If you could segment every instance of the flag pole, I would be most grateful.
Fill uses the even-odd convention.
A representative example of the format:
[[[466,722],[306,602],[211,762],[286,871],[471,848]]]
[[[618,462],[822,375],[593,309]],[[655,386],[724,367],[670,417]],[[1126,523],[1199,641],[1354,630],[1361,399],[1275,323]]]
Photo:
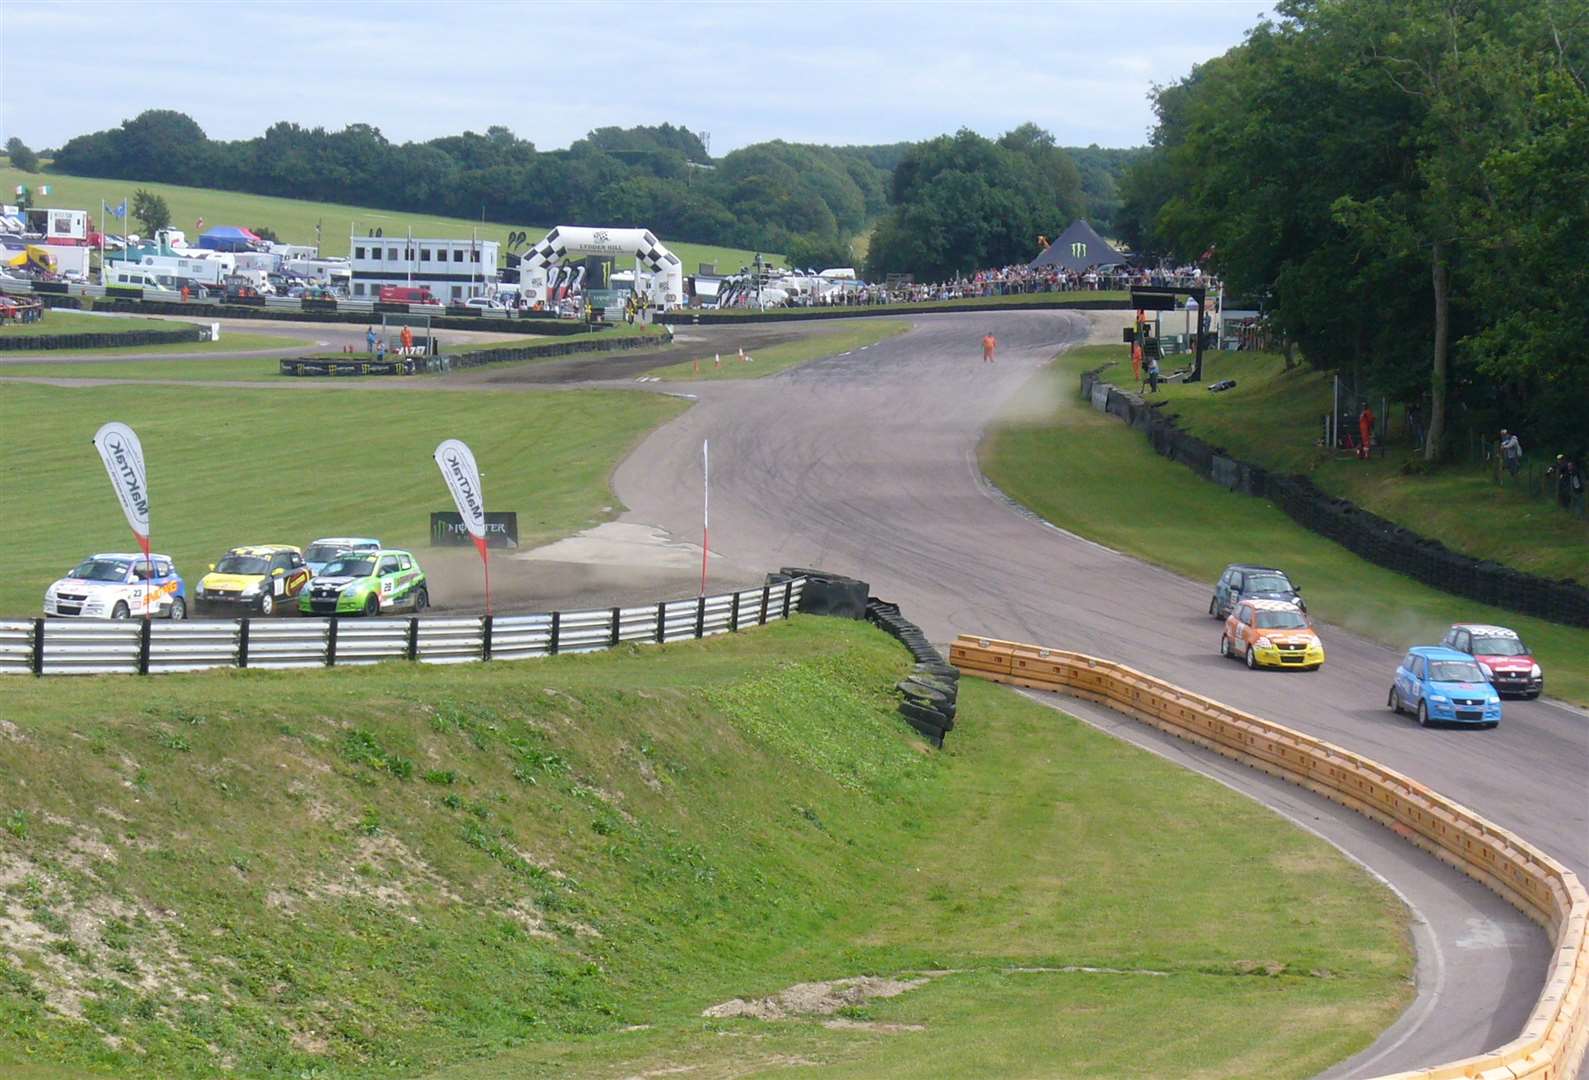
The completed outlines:
[[[703,550],[701,584],[699,595],[704,596],[706,589],[709,552],[709,463],[708,440],[703,439],[702,457],[703,469]]]

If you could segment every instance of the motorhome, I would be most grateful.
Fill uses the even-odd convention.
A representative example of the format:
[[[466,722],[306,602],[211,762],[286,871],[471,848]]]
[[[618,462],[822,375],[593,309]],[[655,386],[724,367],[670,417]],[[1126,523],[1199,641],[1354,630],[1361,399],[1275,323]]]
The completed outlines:
[[[122,263],[114,263],[106,271],[106,286],[117,288],[140,288],[147,292],[169,292],[175,294],[179,293],[182,286],[181,281],[170,273],[151,267]]]
[[[179,256],[160,256],[146,255],[139,260],[137,265],[177,278],[189,283],[210,286],[220,286],[224,278],[235,270],[235,264],[230,254],[218,253],[204,258],[190,258]]]
[[[346,289],[351,285],[352,273],[348,260],[336,258],[316,258],[294,257],[284,261],[281,268],[284,272],[324,285],[339,286]]]

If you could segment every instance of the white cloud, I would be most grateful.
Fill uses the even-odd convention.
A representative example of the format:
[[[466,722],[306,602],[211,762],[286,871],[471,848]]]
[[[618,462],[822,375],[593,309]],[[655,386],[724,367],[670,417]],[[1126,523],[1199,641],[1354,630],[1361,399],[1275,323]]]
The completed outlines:
[[[181,109],[215,138],[252,137],[277,119],[332,128],[367,121],[395,140],[421,139],[502,123],[544,148],[564,146],[593,127],[669,121],[712,133],[714,154],[763,139],[871,143],[924,138],[965,126],[993,135],[1030,119],[1051,130],[1062,144],[1138,145],[1151,127],[1150,84],[1170,82],[1238,42],[1270,5],[1250,0],[1186,0],[1156,3],[1006,2],[673,2],[530,3],[277,0],[243,4],[6,0],[0,4],[0,130],[39,148],[112,125],[149,107]]]

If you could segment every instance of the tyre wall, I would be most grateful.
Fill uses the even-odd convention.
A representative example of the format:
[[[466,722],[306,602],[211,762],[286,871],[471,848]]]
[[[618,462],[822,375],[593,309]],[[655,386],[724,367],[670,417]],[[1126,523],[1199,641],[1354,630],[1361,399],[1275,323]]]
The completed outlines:
[[[0,351],[28,351],[71,350],[173,344],[207,340],[207,331],[195,325],[167,331],[141,331],[117,333],[86,333],[8,337],[0,334]]]
[[[1570,1080],[1577,1075],[1589,1038],[1589,895],[1573,872],[1521,838],[1404,775],[1336,745],[1231,708],[1110,661],[1040,646],[961,635],[951,646],[950,660],[967,675],[1020,686],[1064,693],[1104,705],[1168,733],[1301,786],[1368,817],[1488,887],[1544,927],[1555,946],[1543,989],[1519,1037],[1494,1050],[1458,1061],[1396,1074],[1395,1080],[1443,1080],[1460,1077],[1513,1080]]]
[[[1142,432],[1157,452],[1230,489],[1271,500],[1299,524],[1334,541],[1368,561],[1409,576],[1435,588],[1487,604],[1568,625],[1589,627],[1589,588],[1572,580],[1556,581],[1455,552],[1439,543],[1362,509],[1350,501],[1326,495],[1304,476],[1283,476],[1224,454],[1223,450],[1178,428],[1174,420],[1140,396],[1106,383],[1095,370],[1081,375],[1081,393],[1096,407]]]

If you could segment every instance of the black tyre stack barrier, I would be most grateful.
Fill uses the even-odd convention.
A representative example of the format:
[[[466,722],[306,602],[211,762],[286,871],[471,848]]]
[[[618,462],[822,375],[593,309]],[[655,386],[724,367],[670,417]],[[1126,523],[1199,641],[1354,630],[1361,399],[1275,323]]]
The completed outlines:
[[[1490,605],[1568,625],[1589,627],[1589,588],[1572,579],[1556,581],[1453,551],[1438,542],[1365,510],[1348,500],[1329,496],[1302,475],[1282,476],[1225,454],[1224,450],[1180,429],[1172,416],[1163,415],[1157,404],[1101,380],[1101,368],[1081,374],[1082,397],[1145,434],[1155,451],[1230,489],[1272,501],[1300,525],[1340,544],[1360,557],[1441,590]]]
[[[941,749],[946,733],[953,729],[957,708],[959,670],[947,662],[919,627],[902,616],[898,606],[868,595],[869,583],[811,568],[783,567],[778,573],[766,575],[768,586],[797,578],[805,578],[798,610],[802,613],[870,621],[902,643],[914,659],[912,674],[895,685],[903,698],[897,709],[912,728]]]
[[[207,340],[207,332],[201,327],[194,325],[168,331],[139,331],[120,333],[80,333],[13,337],[0,334],[0,351],[42,351],[144,346],[193,342]]]

